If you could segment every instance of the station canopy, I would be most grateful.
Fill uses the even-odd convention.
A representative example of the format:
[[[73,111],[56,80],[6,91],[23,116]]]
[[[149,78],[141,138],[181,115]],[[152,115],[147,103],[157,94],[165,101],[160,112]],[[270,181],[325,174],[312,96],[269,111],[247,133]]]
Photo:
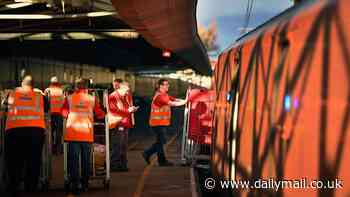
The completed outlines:
[[[44,57],[80,63],[92,64],[109,67],[113,69],[126,69],[131,71],[152,70],[167,71],[191,68],[205,75],[211,75],[210,63],[205,49],[197,33],[196,10],[197,0],[111,0],[54,0],[0,0],[0,42],[3,49],[0,56],[12,56]]]

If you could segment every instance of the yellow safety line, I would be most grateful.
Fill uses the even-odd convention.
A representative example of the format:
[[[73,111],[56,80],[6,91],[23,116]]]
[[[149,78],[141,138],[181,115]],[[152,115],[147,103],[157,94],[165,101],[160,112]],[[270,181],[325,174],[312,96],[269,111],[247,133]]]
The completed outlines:
[[[150,164],[146,166],[141,177],[140,177],[137,185],[136,190],[134,193],[133,197],[141,197],[141,193],[143,192],[144,186],[145,181],[147,177],[150,173],[151,169],[154,165],[156,162],[156,158],[153,158]],[[165,146],[165,151],[166,151],[169,145],[176,139],[177,135],[175,135],[175,136],[171,138]]]

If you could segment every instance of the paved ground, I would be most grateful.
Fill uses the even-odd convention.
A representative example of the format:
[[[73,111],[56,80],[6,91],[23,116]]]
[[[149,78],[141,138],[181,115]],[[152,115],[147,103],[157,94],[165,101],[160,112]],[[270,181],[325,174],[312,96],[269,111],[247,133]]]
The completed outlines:
[[[159,167],[154,157],[151,165],[146,165],[146,164],[140,154],[142,150],[153,142],[152,136],[139,139],[137,143],[130,143],[129,146],[128,158],[129,162],[129,172],[113,172],[111,175],[112,178],[109,190],[105,190],[101,180],[93,181],[88,192],[80,194],[83,197],[103,197],[121,196],[130,197],[156,197],[160,196],[165,197],[191,196],[190,177],[190,171],[189,167],[184,167],[179,164],[180,150],[175,138],[173,136],[167,145],[167,154],[169,160],[175,163],[175,166],[171,167]],[[51,186],[48,192],[31,195],[23,193],[19,196],[23,197],[29,197],[33,196],[38,197],[56,197],[69,196],[64,193],[63,186],[63,157],[62,156],[54,158],[54,167],[53,178],[51,182]]]

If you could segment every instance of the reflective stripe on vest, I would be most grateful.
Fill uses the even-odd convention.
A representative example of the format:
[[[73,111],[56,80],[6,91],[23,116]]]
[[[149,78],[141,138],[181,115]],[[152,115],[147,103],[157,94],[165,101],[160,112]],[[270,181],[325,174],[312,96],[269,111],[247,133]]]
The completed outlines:
[[[18,120],[39,120],[40,118],[40,116],[13,116],[9,117],[9,120],[13,121]]]
[[[25,110],[36,111],[40,111],[40,107],[38,108],[39,107],[25,106],[18,106],[14,109],[21,110]]]
[[[160,95],[158,92],[153,98],[151,106],[151,112],[149,122],[150,126],[168,126],[170,125],[171,115],[170,105],[165,105],[161,107],[156,106],[154,103],[156,97]]]
[[[11,93],[8,99],[9,103],[9,109],[7,115],[6,130],[14,128],[25,127],[39,127],[45,129],[44,110],[44,103],[43,96],[39,93],[32,90],[26,91],[21,88],[17,88],[13,93]]]
[[[93,97],[86,93],[75,93],[68,97],[69,112],[66,124],[66,132],[64,137],[65,141],[74,141],[89,142],[93,142],[93,110],[95,103],[94,97]]]

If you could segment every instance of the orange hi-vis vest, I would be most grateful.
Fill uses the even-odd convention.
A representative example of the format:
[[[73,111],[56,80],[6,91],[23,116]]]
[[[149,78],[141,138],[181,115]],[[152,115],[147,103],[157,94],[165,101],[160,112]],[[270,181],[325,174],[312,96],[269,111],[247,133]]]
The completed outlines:
[[[156,97],[160,95],[161,94],[157,93],[156,94],[153,98],[151,106],[151,112],[149,122],[150,126],[169,126],[171,121],[171,114],[170,105],[164,105],[160,107],[154,104]]]
[[[87,93],[81,92],[77,93],[74,93],[68,97],[69,112],[66,124],[66,132],[64,138],[65,142],[66,141],[93,142],[93,113],[95,102],[95,98]]]
[[[59,86],[51,86],[47,89],[49,89],[50,103],[50,109],[51,113],[60,113],[63,105],[64,100],[63,89]]]
[[[10,94],[8,98],[8,104],[9,104],[7,116],[6,126],[6,130],[23,127],[39,127],[45,129],[44,106],[44,100],[43,96],[40,92],[36,92],[33,90],[25,90],[19,87],[15,89],[15,91]]]

